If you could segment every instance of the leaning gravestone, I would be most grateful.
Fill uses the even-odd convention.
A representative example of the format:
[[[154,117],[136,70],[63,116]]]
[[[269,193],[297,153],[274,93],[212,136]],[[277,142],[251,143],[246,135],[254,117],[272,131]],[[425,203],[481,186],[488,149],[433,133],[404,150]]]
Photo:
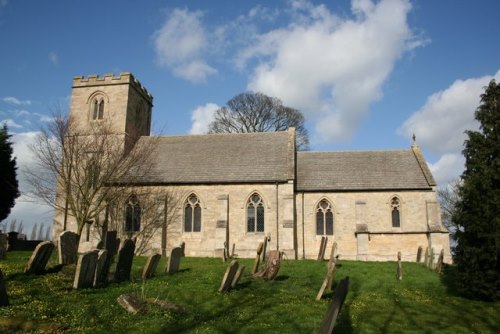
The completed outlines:
[[[108,281],[108,277],[110,268],[110,263],[108,255],[108,251],[104,249],[98,251],[97,262],[96,266],[94,279],[93,284],[94,287],[102,287],[106,285]]]
[[[148,257],[146,264],[143,270],[142,277],[143,280],[149,279],[149,278],[153,277],[156,271],[159,262],[161,258],[161,254],[156,253]]]
[[[436,268],[435,269],[437,273],[441,273],[444,259],[444,249],[442,249],[440,253],[436,264]]]
[[[339,284],[335,291],[334,295],[326,313],[324,317],[321,325],[317,333],[320,334],[329,334],[333,333],[333,330],[339,313],[347,295],[349,287],[349,277],[345,277],[347,278],[342,279]]]
[[[2,233],[0,233],[0,260],[6,259],[7,249],[8,240],[8,236],[6,234]]]
[[[143,314],[147,313],[146,303],[140,298],[138,296],[131,294],[122,294],[117,298],[117,302],[128,312],[134,314]]]
[[[165,269],[165,273],[171,274],[175,273],[179,270],[181,258],[182,256],[182,250],[180,247],[176,247],[172,249],[170,257],[168,259],[167,265]]]
[[[257,256],[256,256],[254,264],[252,270],[252,274],[254,274],[257,272],[260,262],[261,254],[263,250],[263,242],[260,242],[257,249]]]
[[[335,266],[336,262],[337,250],[337,244],[335,241],[332,245],[332,247],[328,264],[328,268]]]
[[[89,288],[93,286],[96,267],[98,255],[98,251],[90,251],[79,255],[77,263],[75,275],[73,284],[73,288],[78,289]]]
[[[45,268],[51,256],[55,246],[51,241],[45,241],[37,245],[30,258],[24,272],[28,274],[42,274],[45,272]]]
[[[433,269],[434,269],[434,257],[435,259],[434,247],[431,247],[429,259],[429,263],[428,268]]]
[[[181,242],[180,247],[182,251],[182,257],[185,257],[185,242],[183,242],[185,241]]]
[[[266,277],[270,280],[274,280],[277,275],[278,272],[280,267],[281,258],[282,254],[278,251],[274,250],[269,252],[268,258],[264,268],[262,269],[258,272],[253,275],[256,277]]]
[[[397,262],[397,271],[396,276],[397,280],[402,280],[403,274],[403,272],[401,260],[401,252],[398,252],[397,257],[398,261]]]
[[[238,262],[234,259],[229,265],[225,273],[219,289],[219,292],[227,292],[231,289],[231,285],[238,269]]]
[[[427,267],[429,267],[429,249],[427,246],[426,249],[424,257],[424,265]]]
[[[235,288],[238,282],[242,275],[245,268],[245,266],[239,266],[239,267],[231,283],[231,289]]]
[[[10,306],[9,301],[7,293],[6,284],[3,275],[2,271],[0,269],[0,306]]]
[[[317,260],[319,261],[323,261],[324,259],[324,255],[326,250],[328,239],[327,237],[322,237],[321,239],[320,248],[318,253],[318,257]]]
[[[419,263],[421,262],[422,254],[422,250],[423,252],[422,246],[419,246],[418,248],[416,262]]]
[[[118,251],[118,259],[115,272],[114,279],[116,282],[120,282],[130,280],[130,274],[134,255],[135,247],[135,243],[130,239],[126,239],[123,244],[122,248]]]
[[[261,255],[261,262],[266,262],[266,258],[267,254],[266,255],[267,249],[269,238],[267,236],[264,238],[263,245],[263,249]]]
[[[63,265],[74,264],[77,262],[78,254],[79,237],[78,234],[70,231],[65,231],[60,234],[59,239],[58,249],[59,253],[59,263]]]
[[[322,297],[326,289],[330,289],[331,291],[331,287],[333,282],[333,278],[336,268],[334,263],[333,266],[328,268],[328,272],[316,297],[316,300],[320,300]]]

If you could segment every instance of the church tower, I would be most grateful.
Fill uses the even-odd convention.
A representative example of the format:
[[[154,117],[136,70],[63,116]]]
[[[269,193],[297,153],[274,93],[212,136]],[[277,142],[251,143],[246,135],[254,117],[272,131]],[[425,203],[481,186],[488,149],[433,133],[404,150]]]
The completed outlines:
[[[153,102],[153,97],[130,72],[124,72],[117,76],[108,73],[101,77],[94,75],[89,75],[88,77],[78,76],[73,79],[70,113],[70,117],[73,122],[83,129],[102,122],[106,122],[114,134],[124,136],[124,147],[126,151],[130,150],[140,136],[149,136],[151,128],[151,117]]]

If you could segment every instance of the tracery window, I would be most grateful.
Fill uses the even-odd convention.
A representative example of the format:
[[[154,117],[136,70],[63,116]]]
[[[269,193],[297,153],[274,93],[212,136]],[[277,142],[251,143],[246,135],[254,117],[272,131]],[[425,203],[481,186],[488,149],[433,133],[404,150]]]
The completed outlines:
[[[316,211],[316,235],[334,235],[334,225],[333,227],[334,220],[332,208],[331,204],[326,199],[322,199],[318,205]]]
[[[125,213],[125,232],[136,232],[140,231],[141,217],[141,208],[138,200],[136,195],[132,194],[128,199],[126,204]]]
[[[264,204],[261,197],[255,192],[249,199],[247,203],[247,232],[264,232]]]
[[[95,120],[102,120],[104,115],[104,104],[105,106],[104,98],[101,96],[96,96],[98,97],[94,98],[92,105],[92,119]]]
[[[201,232],[201,205],[197,196],[193,194],[188,197],[186,201],[185,206],[184,232]]]
[[[393,197],[391,200],[391,211],[392,227],[399,228],[400,226],[400,208],[401,206],[400,201],[398,197]]]

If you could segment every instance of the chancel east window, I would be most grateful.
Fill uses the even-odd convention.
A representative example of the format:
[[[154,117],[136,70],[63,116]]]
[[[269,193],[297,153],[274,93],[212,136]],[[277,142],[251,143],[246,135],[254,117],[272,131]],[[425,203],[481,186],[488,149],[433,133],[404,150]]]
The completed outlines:
[[[199,200],[195,194],[189,196],[185,204],[185,208],[184,231],[186,232],[201,232],[201,206]]]
[[[318,205],[316,211],[316,235],[333,235],[334,231],[333,225],[334,221],[333,213],[331,205],[326,199],[322,199]]]
[[[249,199],[247,203],[247,232],[264,232],[264,204],[261,197],[255,192]]]
[[[132,232],[136,232],[140,231],[141,217],[141,208],[137,196],[133,194],[129,198],[126,204],[125,213],[125,232],[131,233]]]
[[[400,226],[400,201],[398,197],[393,197],[391,200],[391,211],[392,227],[399,228]]]
[[[104,115],[104,105],[105,103],[103,98],[101,97],[97,97],[93,100],[92,109],[92,119],[95,120],[102,120]]]

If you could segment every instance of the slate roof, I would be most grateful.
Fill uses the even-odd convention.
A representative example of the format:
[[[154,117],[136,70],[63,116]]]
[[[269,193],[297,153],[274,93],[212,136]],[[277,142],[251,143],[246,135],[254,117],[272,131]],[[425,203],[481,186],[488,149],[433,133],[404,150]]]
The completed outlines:
[[[428,167],[418,147],[414,146],[409,150],[375,151],[297,152],[297,191],[351,191],[374,190],[430,189],[436,184]]]
[[[294,129],[288,131],[259,133],[192,135],[157,137],[141,137],[138,143],[143,145],[154,144],[158,146],[154,159],[152,174],[144,180],[144,184],[156,183],[163,184],[247,183],[260,182],[285,182],[294,178],[295,163],[294,158]]]

